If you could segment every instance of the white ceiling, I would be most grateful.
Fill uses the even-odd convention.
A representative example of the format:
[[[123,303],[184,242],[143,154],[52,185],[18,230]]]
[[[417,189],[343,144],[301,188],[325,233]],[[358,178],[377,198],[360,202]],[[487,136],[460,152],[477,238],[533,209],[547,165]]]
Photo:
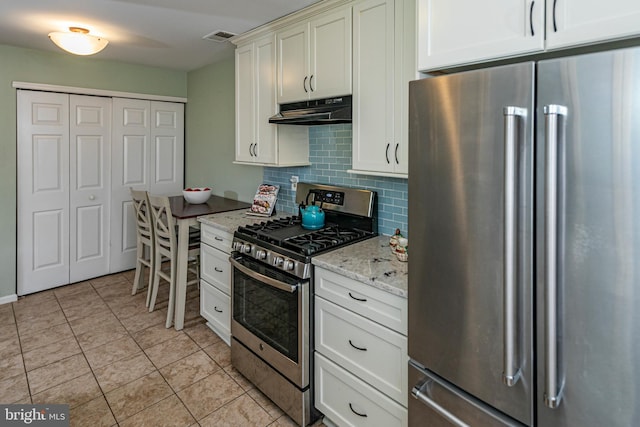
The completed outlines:
[[[189,71],[233,55],[234,46],[229,41],[221,43],[209,40],[202,40],[204,36],[218,30],[239,34],[305,7],[320,0],[0,0],[0,44],[50,51],[63,52],[50,41],[47,35],[53,31],[67,31],[69,26],[77,26],[89,29],[92,34],[106,38],[111,42],[103,51],[86,59],[97,58]]]

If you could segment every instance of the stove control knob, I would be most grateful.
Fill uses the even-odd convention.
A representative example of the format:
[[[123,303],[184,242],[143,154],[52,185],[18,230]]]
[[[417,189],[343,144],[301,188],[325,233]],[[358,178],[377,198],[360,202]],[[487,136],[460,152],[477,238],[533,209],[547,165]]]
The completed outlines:
[[[261,249],[256,251],[256,258],[260,260],[262,260],[266,259],[267,255],[266,251]]]
[[[288,259],[284,261],[283,265],[283,269],[287,271],[290,271],[294,269],[294,265],[295,265],[293,261]]]
[[[276,256],[273,262],[274,267],[275,266],[280,267],[283,265],[284,262],[284,259],[282,257]]]
[[[250,253],[252,248],[250,244],[243,244],[241,248],[241,252],[248,253]]]
[[[237,241],[233,243],[233,250],[236,251],[241,251],[243,244],[241,242]]]

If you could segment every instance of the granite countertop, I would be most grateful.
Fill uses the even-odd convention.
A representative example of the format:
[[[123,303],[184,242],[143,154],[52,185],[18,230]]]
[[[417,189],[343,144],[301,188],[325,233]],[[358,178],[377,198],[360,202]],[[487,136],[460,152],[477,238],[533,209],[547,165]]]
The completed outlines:
[[[312,264],[326,269],[404,298],[408,297],[408,262],[399,262],[389,247],[389,236],[377,236],[377,237],[332,251],[326,254],[319,255],[312,258]]]
[[[242,210],[237,210],[219,213],[198,217],[198,221],[201,223],[206,224],[230,233],[234,233],[238,227],[248,225],[246,224],[258,223],[269,220],[289,216],[277,214],[270,217],[262,217],[250,216],[246,214],[249,209],[240,209]]]

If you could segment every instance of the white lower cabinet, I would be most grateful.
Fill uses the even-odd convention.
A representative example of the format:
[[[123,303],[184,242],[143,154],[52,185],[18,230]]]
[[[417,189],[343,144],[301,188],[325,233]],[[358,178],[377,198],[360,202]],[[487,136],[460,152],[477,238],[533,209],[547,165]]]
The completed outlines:
[[[201,224],[201,244],[200,267],[201,276],[200,287],[200,313],[207,321],[207,325],[228,344],[230,344],[230,332],[231,306],[230,302],[231,266],[228,258],[231,251],[232,234],[224,231],[207,224]]]
[[[407,409],[394,401],[336,364],[316,352],[315,357],[315,381],[316,385],[315,398],[315,406],[334,424],[338,426],[360,426],[401,427],[407,425]]]
[[[407,426],[407,381],[408,355],[406,329],[407,303],[406,299],[372,287],[363,283],[315,266],[315,306],[314,310],[315,324],[315,406],[336,426]]]

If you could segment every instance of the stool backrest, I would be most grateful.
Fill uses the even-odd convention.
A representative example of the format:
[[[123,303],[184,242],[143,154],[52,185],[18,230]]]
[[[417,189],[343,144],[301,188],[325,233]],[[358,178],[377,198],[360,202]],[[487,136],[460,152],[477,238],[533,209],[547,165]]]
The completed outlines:
[[[173,261],[175,258],[177,247],[175,228],[175,221],[172,215],[170,205],[169,198],[165,196],[156,196],[148,195],[149,202],[151,213],[151,219],[154,230],[156,249],[160,254],[168,257]]]
[[[151,217],[151,211],[149,204],[148,195],[146,191],[141,191],[130,188],[130,190],[134,205],[136,222],[136,226],[138,238],[151,247],[154,240],[153,227]]]

